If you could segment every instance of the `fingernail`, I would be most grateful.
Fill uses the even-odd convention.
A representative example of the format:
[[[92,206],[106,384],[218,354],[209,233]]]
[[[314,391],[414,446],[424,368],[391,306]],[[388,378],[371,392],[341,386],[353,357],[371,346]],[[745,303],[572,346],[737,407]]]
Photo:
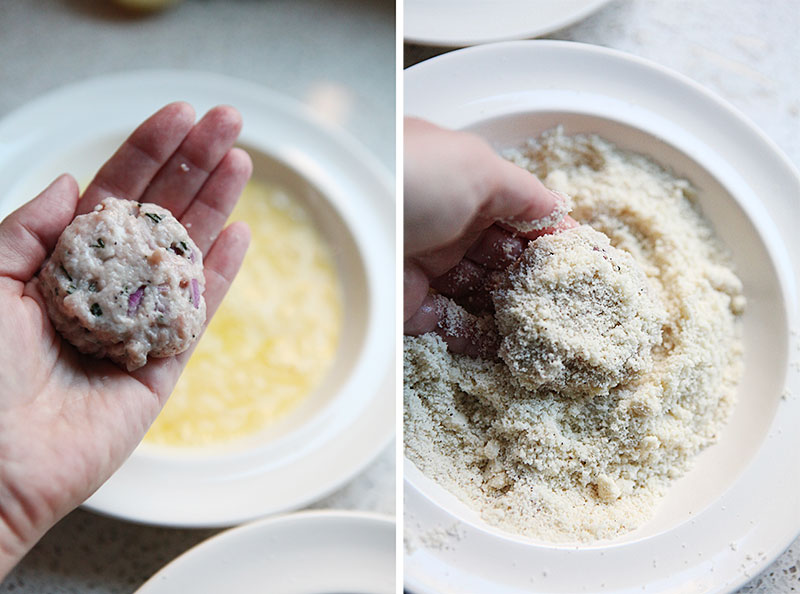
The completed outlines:
[[[521,232],[528,233],[558,227],[559,225],[572,209],[572,199],[567,195],[557,191],[548,189],[548,193],[552,197],[554,202],[553,207],[549,214],[536,220],[528,221],[503,221],[504,223],[512,226]]]

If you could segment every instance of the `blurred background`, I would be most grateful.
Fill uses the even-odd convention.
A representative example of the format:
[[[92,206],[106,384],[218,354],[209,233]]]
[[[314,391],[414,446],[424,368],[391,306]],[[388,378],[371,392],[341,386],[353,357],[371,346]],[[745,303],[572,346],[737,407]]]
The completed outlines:
[[[210,71],[252,81],[302,103],[324,119],[346,130],[393,173],[395,168],[395,6],[394,0],[176,0],[125,0],[124,4],[167,4],[163,9],[141,10],[127,8],[111,0],[30,0],[0,2],[0,118],[48,91],[76,81],[121,71],[162,68]],[[54,527],[0,586],[0,592],[103,593],[132,592],[169,561],[219,530],[181,530],[142,526],[77,510]],[[393,515],[395,510],[394,442],[354,480],[312,507],[367,510]]]
[[[210,71],[254,81],[302,102],[343,126],[371,150],[389,169],[394,170],[395,138],[395,3],[390,0],[174,0],[163,10],[141,11],[122,8],[120,4],[148,4],[162,0],[42,0],[0,3],[0,79],[0,116],[49,90],[75,81],[107,73],[136,69],[179,68]]]

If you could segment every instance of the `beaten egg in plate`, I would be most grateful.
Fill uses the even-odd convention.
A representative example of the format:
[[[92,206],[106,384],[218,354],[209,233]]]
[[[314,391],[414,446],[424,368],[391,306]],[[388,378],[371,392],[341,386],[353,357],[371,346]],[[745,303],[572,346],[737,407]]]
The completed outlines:
[[[306,209],[283,190],[252,179],[245,189],[229,220],[245,220],[251,228],[252,240],[241,269],[199,343],[167,404],[145,437],[146,442],[167,446],[190,447],[223,443],[254,435],[285,415],[304,400],[321,382],[334,360],[342,327],[342,293],[333,254]]]

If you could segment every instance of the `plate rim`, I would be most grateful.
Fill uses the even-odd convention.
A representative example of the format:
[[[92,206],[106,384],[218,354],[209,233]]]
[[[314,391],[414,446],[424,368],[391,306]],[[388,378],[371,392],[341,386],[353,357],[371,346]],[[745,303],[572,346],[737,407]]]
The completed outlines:
[[[199,542],[169,561],[159,569],[142,584],[137,589],[133,594],[147,594],[152,591],[159,592],[157,584],[167,572],[173,571],[188,559],[193,558],[194,554],[226,545],[229,541],[235,541],[243,534],[268,532],[276,526],[319,521],[337,520],[365,522],[375,527],[392,528],[397,532],[397,523],[395,517],[383,513],[360,510],[313,509],[279,514],[228,528]]]
[[[612,0],[585,0],[584,4],[580,7],[567,12],[552,20],[536,24],[521,24],[515,27],[510,27],[506,32],[495,34],[469,34],[463,31],[448,32],[435,34],[423,31],[415,30],[413,24],[410,32],[406,21],[403,34],[405,42],[409,43],[439,47],[466,47],[480,44],[531,38],[551,33],[567,27],[581,21],[608,4]],[[496,15],[496,10],[492,8],[486,9],[488,4],[496,6],[496,3],[477,2],[476,6],[483,10],[485,18],[491,18]],[[403,9],[408,10],[408,2]],[[415,2],[413,6],[420,4]]]

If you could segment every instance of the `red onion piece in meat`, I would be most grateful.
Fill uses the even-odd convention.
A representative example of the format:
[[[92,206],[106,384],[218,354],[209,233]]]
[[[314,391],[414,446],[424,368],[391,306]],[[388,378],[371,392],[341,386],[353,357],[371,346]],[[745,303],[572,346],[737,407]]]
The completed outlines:
[[[140,305],[143,295],[146,286],[141,286],[129,296],[129,301],[127,314],[130,316],[134,315],[137,311]]]
[[[199,308],[200,295],[199,284],[197,280],[193,278],[191,281],[192,301],[196,309]]]

